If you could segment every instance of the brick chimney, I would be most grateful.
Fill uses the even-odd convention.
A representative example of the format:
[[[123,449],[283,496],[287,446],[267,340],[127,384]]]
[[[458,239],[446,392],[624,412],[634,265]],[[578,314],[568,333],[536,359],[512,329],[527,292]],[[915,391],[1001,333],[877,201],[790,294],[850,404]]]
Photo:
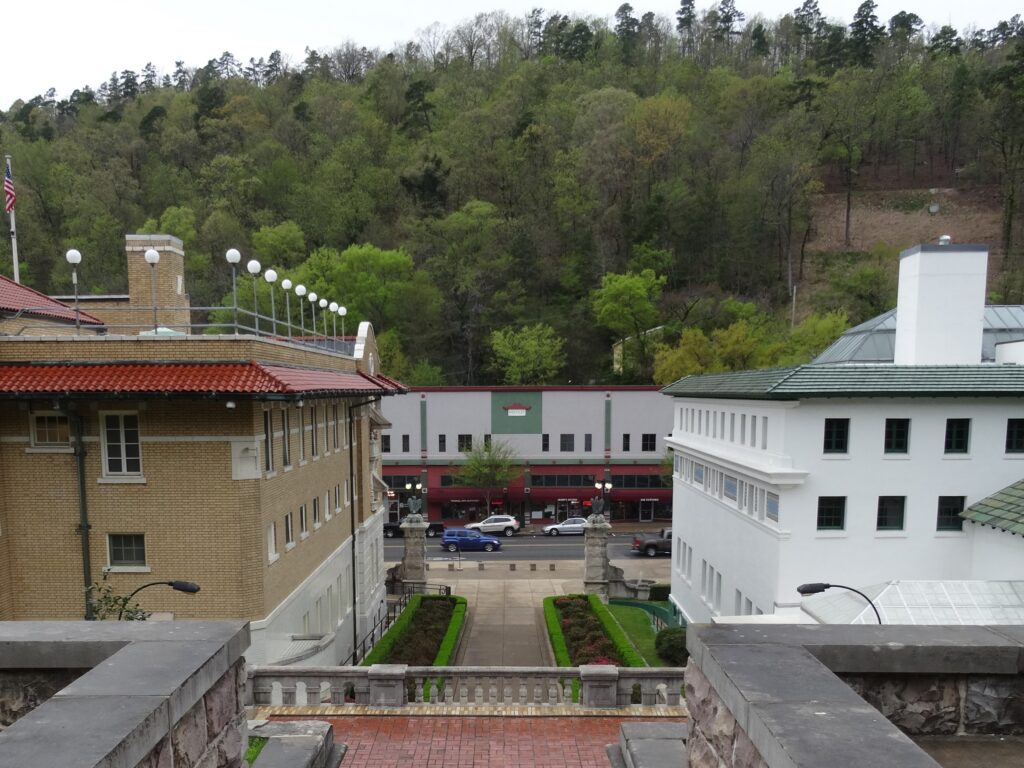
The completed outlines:
[[[904,251],[900,255],[894,363],[898,365],[956,365],[977,364],[981,363],[988,250],[984,245],[953,245],[946,236],[939,245],[919,245]]]
[[[152,330],[152,282],[155,278],[156,290],[157,324],[187,334],[189,321],[189,298],[184,285],[184,258],[183,243],[179,238],[169,235],[144,235],[128,234],[126,238],[127,267],[130,319],[120,321],[140,325],[139,330]],[[145,260],[144,253],[152,248],[160,254],[159,261],[154,268]]]

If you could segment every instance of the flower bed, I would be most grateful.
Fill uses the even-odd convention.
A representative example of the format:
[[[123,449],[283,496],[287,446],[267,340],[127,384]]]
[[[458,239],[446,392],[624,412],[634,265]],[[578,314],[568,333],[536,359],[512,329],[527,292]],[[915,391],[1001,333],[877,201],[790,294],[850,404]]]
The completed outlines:
[[[577,666],[583,664],[609,664],[619,666],[639,667],[647,666],[597,595],[570,595],[562,597],[546,598],[544,602],[546,623],[558,666]]]

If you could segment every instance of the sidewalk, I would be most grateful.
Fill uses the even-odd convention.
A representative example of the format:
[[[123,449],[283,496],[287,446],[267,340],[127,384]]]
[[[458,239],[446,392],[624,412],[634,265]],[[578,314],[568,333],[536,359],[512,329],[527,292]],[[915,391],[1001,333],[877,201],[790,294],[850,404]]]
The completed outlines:
[[[537,571],[530,571],[531,561],[514,561],[515,571],[511,570],[509,561],[484,562],[484,570],[480,570],[476,562],[462,562],[463,569],[449,571],[446,564],[434,561],[428,573],[430,583],[451,585],[453,594],[466,597],[469,617],[455,663],[460,666],[553,666],[542,610],[543,597],[583,592],[583,561],[536,561]],[[636,558],[611,561],[624,571],[626,578],[642,578],[668,582],[670,570],[670,558]],[[550,562],[554,563],[555,571],[548,570]]]

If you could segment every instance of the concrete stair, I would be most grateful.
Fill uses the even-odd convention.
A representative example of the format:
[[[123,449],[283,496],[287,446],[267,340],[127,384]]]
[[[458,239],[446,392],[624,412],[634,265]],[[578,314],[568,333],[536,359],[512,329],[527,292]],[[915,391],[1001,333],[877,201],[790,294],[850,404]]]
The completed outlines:
[[[686,743],[688,736],[688,725],[681,723],[632,722],[621,725],[619,743],[610,745],[606,749],[610,764],[614,768],[678,768],[688,766]]]

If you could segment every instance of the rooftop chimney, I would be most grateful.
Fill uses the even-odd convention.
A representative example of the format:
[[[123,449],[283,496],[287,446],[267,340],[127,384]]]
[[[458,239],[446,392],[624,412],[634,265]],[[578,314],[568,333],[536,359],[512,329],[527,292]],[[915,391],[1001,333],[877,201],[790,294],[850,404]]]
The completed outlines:
[[[939,245],[920,245],[901,252],[900,259],[894,363],[898,365],[956,365],[979,364],[981,360],[988,250],[983,245],[953,245],[949,236],[941,236]]]

